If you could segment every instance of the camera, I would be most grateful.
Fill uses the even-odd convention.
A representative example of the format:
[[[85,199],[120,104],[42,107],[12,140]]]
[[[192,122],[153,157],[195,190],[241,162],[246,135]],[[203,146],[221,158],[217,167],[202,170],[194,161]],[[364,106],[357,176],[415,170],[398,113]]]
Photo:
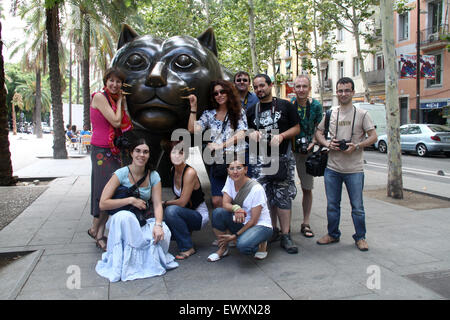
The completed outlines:
[[[119,136],[114,139],[114,144],[118,149],[122,150],[127,149],[130,147],[130,143],[128,139],[128,138],[123,135]]]
[[[298,148],[299,149],[301,154],[307,154],[308,152],[309,141],[308,140],[306,137],[303,137],[299,139],[296,139],[296,144]]]
[[[344,139],[343,139],[339,141],[338,140],[339,148],[342,152],[343,151],[347,150],[349,146],[348,147],[347,142],[351,142]]]

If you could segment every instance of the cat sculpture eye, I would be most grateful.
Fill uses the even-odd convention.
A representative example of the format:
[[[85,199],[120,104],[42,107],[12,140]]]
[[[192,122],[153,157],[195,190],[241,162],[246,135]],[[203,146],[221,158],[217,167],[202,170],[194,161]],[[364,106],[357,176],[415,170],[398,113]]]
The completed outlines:
[[[181,54],[183,55],[178,56],[176,60],[175,61],[175,65],[179,68],[183,69],[187,69],[193,66],[193,63],[192,58],[185,54]]]
[[[146,60],[142,55],[135,53],[134,53],[127,58],[126,63],[128,67],[134,70],[141,69],[143,69],[146,65]]]

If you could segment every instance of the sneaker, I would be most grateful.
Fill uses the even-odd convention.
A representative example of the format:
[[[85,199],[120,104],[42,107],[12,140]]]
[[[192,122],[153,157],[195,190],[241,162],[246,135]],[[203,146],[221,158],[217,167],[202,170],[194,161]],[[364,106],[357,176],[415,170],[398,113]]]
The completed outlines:
[[[272,243],[280,240],[281,239],[281,235],[280,228],[279,230],[276,226],[274,229],[273,227],[273,233],[271,239],[270,238],[269,243]]]
[[[355,244],[360,251],[368,251],[368,245],[365,239],[361,239],[357,241],[356,240]]]
[[[298,253],[298,249],[295,245],[291,239],[289,234],[283,234],[281,235],[280,246],[288,252],[286,253],[292,254],[296,254]]]

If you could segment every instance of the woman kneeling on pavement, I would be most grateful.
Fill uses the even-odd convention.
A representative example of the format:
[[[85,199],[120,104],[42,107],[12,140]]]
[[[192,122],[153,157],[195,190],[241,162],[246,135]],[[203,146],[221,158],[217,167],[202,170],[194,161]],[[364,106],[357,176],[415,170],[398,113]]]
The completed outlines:
[[[199,230],[205,226],[209,220],[209,214],[208,209],[204,200],[204,195],[199,178],[195,169],[186,164],[185,159],[184,147],[188,153],[189,148],[181,143],[171,142],[170,158],[173,165],[172,176],[172,190],[177,198],[163,202],[164,209],[164,219],[171,231],[177,243],[179,251],[175,258],[178,260],[183,260],[196,253],[191,237],[191,232]]]
[[[96,271],[99,275],[108,278],[111,282],[133,280],[165,274],[166,270],[175,268],[179,265],[168,252],[171,234],[169,229],[163,222],[163,211],[161,198],[162,190],[159,174],[151,168],[149,163],[150,153],[149,145],[144,139],[140,138],[131,145],[130,152],[132,163],[115,171],[113,175],[104,188],[100,201],[100,210],[107,210],[111,213],[120,208],[118,212],[114,213],[108,222],[109,231],[107,245],[107,250],[97,264]],[[142,226],[134,212],[136,208],[143,210],[148,209],[148,201],[152,199],[155,217],[147,220],[141,218]],[[137,185],[134,195],[125,198],[115,199],[114,197],[120,185],[128,188]]]
[[[232,162],[228,164],[228,177],[222,190],[223,194],[223,207],[215,209],[212,214],[212,222],[213,230],[219,242],[219,249],[208,257],[208,261],[215,262],[228,255],[228,243],[237,240],[237,247],[240,252],[246,255],[253,255],[257,259],[264,259],[267,255],[267,241],[272,235],[272,225],[265,192],[263,187],[256,181],[251,179],[247,176],[248,167],[244,160],[244,154],[235,154]],[[225,234],[228,229],[233,234]]]

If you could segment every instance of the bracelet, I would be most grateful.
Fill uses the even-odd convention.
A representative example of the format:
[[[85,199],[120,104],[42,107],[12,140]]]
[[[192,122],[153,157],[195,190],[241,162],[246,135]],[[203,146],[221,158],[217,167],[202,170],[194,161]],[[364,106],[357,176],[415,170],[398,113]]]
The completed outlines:
[[[190,113],[195,114],[196,114],[196,111],[194,111],[190,110]]]
[[[155,223],[155,226],[158,226],[162,228],[163,227],[162,223]]]
[[[242,208],[237,204],[236,204],[232,206],[232,209],[233,213]]]

